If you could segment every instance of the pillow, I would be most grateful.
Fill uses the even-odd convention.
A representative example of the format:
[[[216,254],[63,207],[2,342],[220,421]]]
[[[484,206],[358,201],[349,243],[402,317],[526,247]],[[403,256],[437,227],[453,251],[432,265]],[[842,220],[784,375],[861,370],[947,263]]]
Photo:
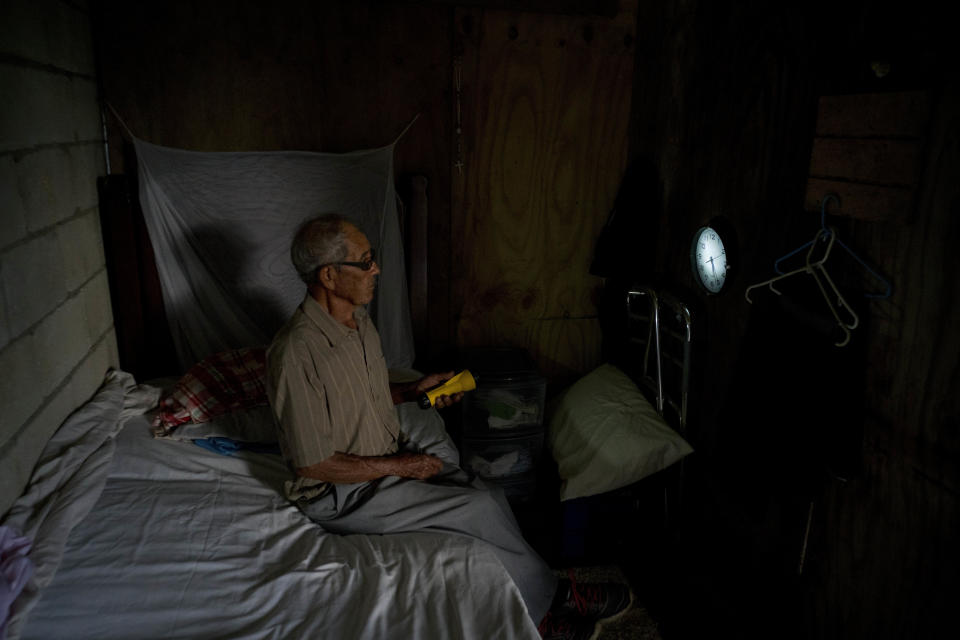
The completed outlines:
[[[274,419],[267,400],[265,388],[266,356],[264,347],[252,347],[217,353],[206,358],[192,367],[160,401],[153,423],[154,436],[181,439],[190,439],[212,437],[226,437],[249,442],[275,442],[277,438]]]
[[[195,365],[160,402],[160,410],[153,421],[155,437],[187,441],[224,438],[251,443],[277,443],[277,421],[265,394],[265,349],[249,348],[215,354]],[[446,431],[445,424],[436,409],[423,410],[413,401],[396,406],[401,430],[419,451],[432,454],[456,466],[459,461],[459,453]],[[408,382],[417,380],[423,375],[413,370],[400,369],[389,371],[390,382]]]
[[[213,438],[225,438],[247,443],[274,444],[278,442],[278,426],[272,409],[268,404],[254,407],[234,410],[200,423],[184,423],[178,426],[167,435],[157,436],[167,439],[189,441]]]
[[[579,380],[566,391],[556,404],[548,425],[548,445],[557,464],[562,483],[560,500],[569,500],[611,491],[626,486],[666,468],[693,451],[689,444],[665,422],[628,376],[615,366],[604,364]]]

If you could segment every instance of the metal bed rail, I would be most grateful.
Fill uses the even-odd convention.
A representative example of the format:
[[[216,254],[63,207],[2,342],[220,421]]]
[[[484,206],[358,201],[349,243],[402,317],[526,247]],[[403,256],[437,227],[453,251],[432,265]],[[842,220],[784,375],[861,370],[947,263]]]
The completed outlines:
[[[640,359],[639,380],[653,395],[657,412],[663,414],[662,364],[660,354],[659,303],[656,291],[648,287],[636,287],[627,292],[626,302],[627,310],[627,345],[639,348],[642,354]]]
[[[630,289],[626,295],[627,327],[627,344],[640,349],[639,383],[652,393],[656,410],[682,437],[687,438],[693,334],[692,315],[688,306],[673,294],[657,291],[651,287],[639,286]],[[673,515],[672,502],[678,509],[682,503],[685,460],[681,460],[678,465],[675,492],[675,500],[671,500],[669,483],[664,489],[663,507],[666,527],[670,527]]]

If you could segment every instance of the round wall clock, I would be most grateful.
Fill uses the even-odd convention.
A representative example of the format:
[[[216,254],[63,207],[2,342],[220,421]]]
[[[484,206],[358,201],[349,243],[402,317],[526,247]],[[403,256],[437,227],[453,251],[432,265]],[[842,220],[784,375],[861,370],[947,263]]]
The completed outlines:
[[[727,251],[719,232],[711,226],[703,226],[694,233],[691,249],[691,260],[693,275],[697,283],[710,294],[717,294],[722,290],[726,282],[729,268]]]

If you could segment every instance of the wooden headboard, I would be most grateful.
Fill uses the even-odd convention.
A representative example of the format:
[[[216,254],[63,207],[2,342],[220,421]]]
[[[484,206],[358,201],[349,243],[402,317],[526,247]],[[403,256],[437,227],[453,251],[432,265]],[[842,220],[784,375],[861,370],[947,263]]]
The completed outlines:
[[[181,373],[166,316],[154,254],[139,202],[136,175],[112,174],[99,179],[98,186],[102,234],[110,287],[120,367],[141,380]],[[403,236],[415,346],[418,350],[423,349],[427,314],[427,179],[422,175],[409,175],[398,178],[397,191],[403,202],[400,221]]]
[[[130,372],[138,380],[179,373],[180,367],[176,360],[174,347],[166,317],[155,260],[137,195],[136,176],[113,174],[98,179],[100,218],[121,369]]]

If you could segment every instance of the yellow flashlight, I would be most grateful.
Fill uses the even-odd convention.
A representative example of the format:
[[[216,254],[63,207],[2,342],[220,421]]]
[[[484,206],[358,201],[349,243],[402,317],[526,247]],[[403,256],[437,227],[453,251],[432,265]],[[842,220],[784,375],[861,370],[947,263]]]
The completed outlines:
[[[445,395],[452,395],[459,392],[464,392],[472,390],[476,388],[476,380],[469,370],[464,370],[442,384],[428,391],[421,394],[418,400],[420,408],[427,409],[433,406],[438,396]]]

